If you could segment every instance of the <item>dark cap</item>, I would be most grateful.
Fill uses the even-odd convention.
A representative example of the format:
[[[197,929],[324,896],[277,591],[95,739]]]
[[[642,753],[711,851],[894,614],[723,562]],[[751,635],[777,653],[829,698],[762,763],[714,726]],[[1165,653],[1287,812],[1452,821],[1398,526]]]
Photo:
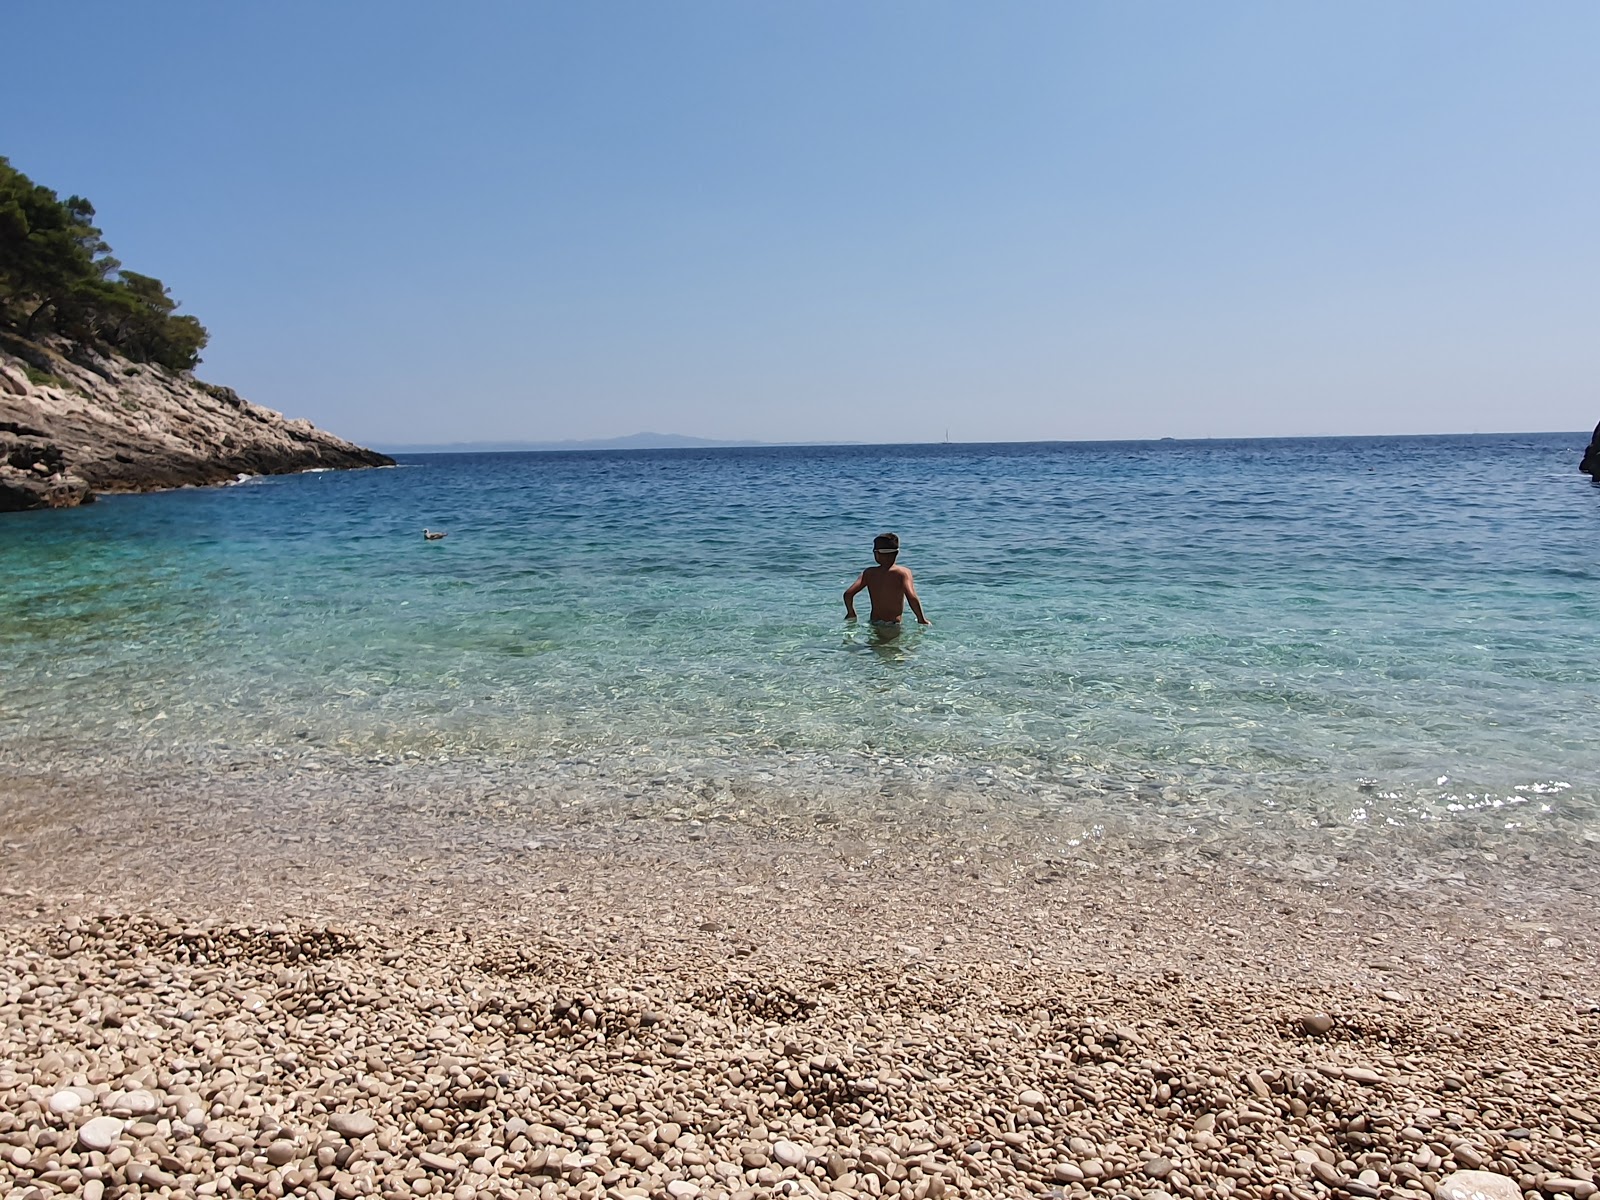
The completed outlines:
[[[873,548],[875,552],[893,554],[899,551],[899,540],[896,533],[885,533],[877,536],[874,540]]]

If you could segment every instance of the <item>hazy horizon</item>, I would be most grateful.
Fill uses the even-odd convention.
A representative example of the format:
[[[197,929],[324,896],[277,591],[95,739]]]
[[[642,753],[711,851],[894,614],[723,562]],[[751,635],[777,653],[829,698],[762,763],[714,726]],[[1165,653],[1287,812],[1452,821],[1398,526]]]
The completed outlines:
[[[1600,235],[1591,216],[1600,165],[1585,149],[1600,112],[1600,82],[1591,68],[1600,8],[1566,1],[1532,8],[1429,0],[1406,6],[1003,4],[980,11],[945,3],[781,7],[485,4],[449,12],[424,5],[132,8],[94,1],[7,14],[17,46],[111,45],[123,69],[62,73],[55,56],[31,52],[10,65],[13,117],[0,151],[42,185],[89,197],[115,253],[129,268],[160,276],[213,335],[199,375],[359,441],[380,444],[601,440],[657,429],[724,442],[960,442],[1580,431],[1600,420]]]
[[[1574,455],[1591,435],[1588,430],[1509,430],[1505,431],[1450,431],[1421,434],[1359,434],[1250,436],[1215,438],[1177,438],[1031,439],[1027,440],[950,442],[938,441],[871,442],[824,440],[784,442],[740,441],[698,438],[688,435],[642,433],[603,439],[571,439],[553,442],[509,441],[481,441],[446,443],[415,443],[375,442],[371,448],[396,455],[633,452],[763,449],[767,450],[844,448],[862,449],[949,445],[953,447],[981,447],[1171,443],[1187,444],[1213,442],[1391,441],[1411,439],[1421,442],[1458,438],[1572,437]]]

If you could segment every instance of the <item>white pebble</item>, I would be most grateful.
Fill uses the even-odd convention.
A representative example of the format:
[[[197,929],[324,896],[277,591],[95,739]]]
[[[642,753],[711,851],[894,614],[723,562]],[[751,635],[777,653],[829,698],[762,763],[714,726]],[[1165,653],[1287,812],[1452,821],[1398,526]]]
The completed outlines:
[[[78,1141],[85,1150],[104,1152],[117,1142],[123,1131],[124,1125],[121,1120],[108,1116],[102,1116],[91,1119],[78,1129]]]
[[[49,1110],[56,1115],[64,1115],[72,1112],[81,1107],[83,1099],[71,1090],[62,1090],[53,1094],[48,1101]]]
[[[1442,1180],[1436,1192],[1437,1200],[1521,1200],[1522,1192],[1517,1182],[1509,1177],[1492,1172],[1469,1170],[1456,1172]]]
[[[798,1167],[804,1163],[806,1159],[805,1153],[799,1146],[792,1142],[781,1140],[774,1144],[772,1152],[773,1159],[781,1165],[787,1167]]]

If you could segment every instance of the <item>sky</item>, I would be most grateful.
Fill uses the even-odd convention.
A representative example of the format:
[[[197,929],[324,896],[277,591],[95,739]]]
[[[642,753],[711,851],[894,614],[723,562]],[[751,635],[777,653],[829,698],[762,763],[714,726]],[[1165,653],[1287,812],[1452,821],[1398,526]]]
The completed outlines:
[[[212,333],[199,375],[368,444],[612,437],[644,430],[759,441],[960,441],[1580,430],[1600,419],[1600,5],[1582,1],[1070,2],[558,2],[77,3],[8,6],[0,153],[46,187],[88,196],[119,259],[163,280]]]

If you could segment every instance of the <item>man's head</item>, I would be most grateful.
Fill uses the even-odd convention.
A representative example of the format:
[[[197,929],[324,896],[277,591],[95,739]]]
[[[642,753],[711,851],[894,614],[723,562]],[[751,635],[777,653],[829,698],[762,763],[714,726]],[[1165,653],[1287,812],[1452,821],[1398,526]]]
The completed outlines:
[[[899,539],[895,533],[884,533],[875,538],[873,547],[874,555],[879,564],[887,566],[894,563],[899,550]]]

